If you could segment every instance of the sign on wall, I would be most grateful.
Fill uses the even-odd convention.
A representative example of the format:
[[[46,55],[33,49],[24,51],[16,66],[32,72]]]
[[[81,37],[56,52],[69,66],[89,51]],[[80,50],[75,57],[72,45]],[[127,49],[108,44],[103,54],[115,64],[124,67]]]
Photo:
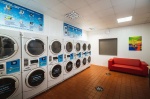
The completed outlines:
[[[41,14],[39,13],[26,8],[13,3],[9,2],[5,0],[0,0],[0,24],[1,26],[14,28],[27,30],[32,31],[43,31],[43,26],[44,22],[43,18],[43,14]]]
[[[133,37],[129,37],[129,50],[132,51],[141,51],[142,49],[142,36],[135,36]]]
[[[82,35],[82,29],[75,27],[66,23],[64,23],[64,36],[67,36],[73,38],[81,37]]]

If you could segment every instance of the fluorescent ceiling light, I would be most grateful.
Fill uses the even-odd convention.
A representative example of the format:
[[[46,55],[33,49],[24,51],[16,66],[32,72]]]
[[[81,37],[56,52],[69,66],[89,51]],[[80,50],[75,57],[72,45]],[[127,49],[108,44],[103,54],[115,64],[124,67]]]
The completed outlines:
[[[132,19],[132,16],[128,16],[130,17],[126,17],[117,19],[118,23],[129,21],[133,20]]]

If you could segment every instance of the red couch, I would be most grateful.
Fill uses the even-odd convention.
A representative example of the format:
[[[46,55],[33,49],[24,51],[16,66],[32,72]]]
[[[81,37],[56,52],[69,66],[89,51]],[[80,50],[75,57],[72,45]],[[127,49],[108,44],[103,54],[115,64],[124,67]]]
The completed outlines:
[[[136,59],[122,58],[112,58],[114,59],[109,59],[108,64],[109,71],[110,70],[122,72],[133,74],[144,76],[148,76],[148,67],[147,69],[148,64],[139,60],[140,59]]]

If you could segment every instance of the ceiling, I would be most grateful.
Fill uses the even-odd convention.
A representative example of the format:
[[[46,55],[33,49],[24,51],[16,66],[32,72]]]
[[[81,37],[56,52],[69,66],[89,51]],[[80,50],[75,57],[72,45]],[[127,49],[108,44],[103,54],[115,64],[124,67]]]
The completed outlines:
[[[41,13],[46,14],[54,18],[65,22],[71,24],[75,26],[84,29],[82,30],[90,31],[90,28],[93,28],[95,30],[103,29],[107,29],[125,26],[134,25],[138,24],[149,23],[150,21],[150,0],[7,0],[23,6]],[[65,17],[65,13],[66,14],[72,11],[74,11],[78,13],[80,17],[77,19],[72,20]],[[119,23],[117,23],[117,18],[127,17],[129,16],[133,16],[133,20],[129,22]]]

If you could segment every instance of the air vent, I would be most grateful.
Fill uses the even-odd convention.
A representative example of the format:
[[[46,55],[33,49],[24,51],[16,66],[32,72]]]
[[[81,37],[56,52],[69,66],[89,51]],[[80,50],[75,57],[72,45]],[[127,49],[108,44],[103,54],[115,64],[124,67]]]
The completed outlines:
[[[76,19],[80,17],[78,13],[74,11],[71,12],[66,14],[65,17],[69,18],[70,19]]]

